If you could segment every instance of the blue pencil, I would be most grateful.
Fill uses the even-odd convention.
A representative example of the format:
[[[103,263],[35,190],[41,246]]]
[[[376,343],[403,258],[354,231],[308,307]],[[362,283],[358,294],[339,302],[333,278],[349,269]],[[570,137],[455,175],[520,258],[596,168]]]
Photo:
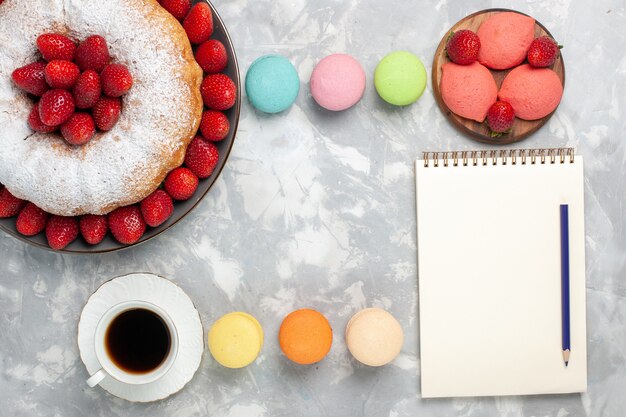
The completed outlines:
[[[570,345],[570,315],[569,276],[569,237],[568,204],[560,204],[560,226],[561,248],[561,290],[562,324],[562,343],[563,357],[566,368],[569,361],[571,348]]]

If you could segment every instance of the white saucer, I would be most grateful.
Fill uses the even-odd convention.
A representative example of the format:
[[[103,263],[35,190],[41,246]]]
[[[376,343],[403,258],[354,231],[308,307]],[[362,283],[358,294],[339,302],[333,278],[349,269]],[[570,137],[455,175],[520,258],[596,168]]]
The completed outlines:
[[[82,312],[78,326],[78,344],[81,358],[90,375],[101,369],[94,350],[94,336],[97,325],[102,315],[111,307],[123,301],[132,300],[139,300],[153,303],[167,312],[174,322],[179,334],[179,350],[176,360],[168,372],[158,380],[147,384],[133,385],[120,382],[108,375],[99,385],[113,395],[130,401],[141,402],[148,402],[162,399],[182,389],[192,378],[199,366],[204,349],[203,327],[198,313],[189,297],[179,287],[169,280],[148,273],[134,273],[113,279],[103,284],[89,299]]]

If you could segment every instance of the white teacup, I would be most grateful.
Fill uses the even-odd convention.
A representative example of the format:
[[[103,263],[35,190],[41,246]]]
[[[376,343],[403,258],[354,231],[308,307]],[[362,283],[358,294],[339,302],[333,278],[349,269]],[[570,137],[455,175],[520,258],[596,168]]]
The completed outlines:
[[[95,334],[94,344],[96,356],[101,368],[88,378],[86,382],[91,387],[98,385],[104,378],[111,377],[123,383],[130,384],[146,384],[157,380],[167,373],[173,364],[177,356],[179,340],[177,331],[174,323],[168,314],[161,308],[151,303],[143,301],[127,301],[115,305],[105,312],[98,323]],[[154,368],[146,372],[140,372],[130,371],[119,366],[107,348],[106,341],[107,332],[113,321],[123,313],[137,309],[143,309],[151,312],[160,318],[169,333],[169,349],[163,360]]]

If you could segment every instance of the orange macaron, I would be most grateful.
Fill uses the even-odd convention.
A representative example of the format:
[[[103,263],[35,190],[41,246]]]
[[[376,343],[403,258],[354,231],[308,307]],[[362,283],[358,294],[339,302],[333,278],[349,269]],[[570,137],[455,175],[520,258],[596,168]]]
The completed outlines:
[[[321,361],[327,354],[330,350],[332,343],[332,329],[327,319],[322,314],[315,310],[309,309],[300,309],[293,312],[286,316],[281,325],[279,333],[279,342],[281,349],[287,358],[296,363],[301,364],[312,364]]]

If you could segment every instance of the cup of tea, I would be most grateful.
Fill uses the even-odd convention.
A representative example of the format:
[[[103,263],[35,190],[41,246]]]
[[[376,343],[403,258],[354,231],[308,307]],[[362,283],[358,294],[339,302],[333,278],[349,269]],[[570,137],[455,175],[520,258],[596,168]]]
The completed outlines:
[[[101,368],[87,379],[87,384],[91,387],[98,385],[104,378],[110,377],[127,384],[146,384],[157,380],[167,373],[173,364],[177,356],[179,343],[177,331],[173,321],[165,311],[156,305],[143,301],[126,301],[113,306],[103,314],[96,328],[94,344],[96,356]]]

